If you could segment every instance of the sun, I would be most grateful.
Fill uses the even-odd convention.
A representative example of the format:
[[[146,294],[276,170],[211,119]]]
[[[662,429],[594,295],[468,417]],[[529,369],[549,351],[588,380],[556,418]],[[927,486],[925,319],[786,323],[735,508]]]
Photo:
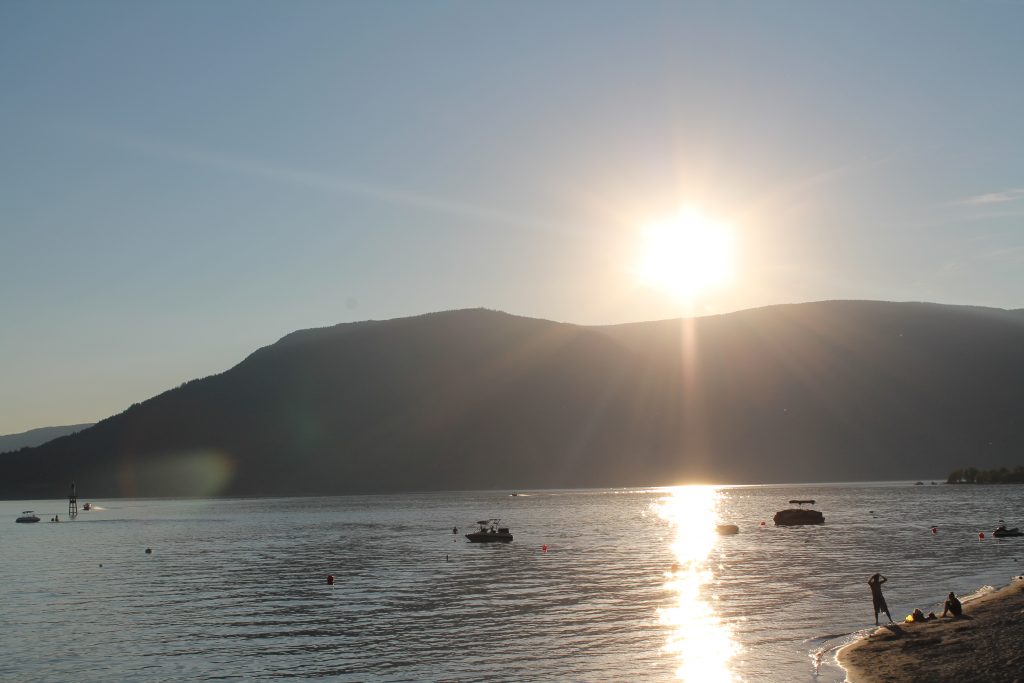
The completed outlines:
[[[638,280],[644,285],[661,290],[683,300],[691,301],[703,292],[726,284],[732,280],[734,267],[734,243],[732,230],[729,226],[715,221],[692,209],[686,209],[670,220],[649,226],[644,230],[643,241],[636,269]]]

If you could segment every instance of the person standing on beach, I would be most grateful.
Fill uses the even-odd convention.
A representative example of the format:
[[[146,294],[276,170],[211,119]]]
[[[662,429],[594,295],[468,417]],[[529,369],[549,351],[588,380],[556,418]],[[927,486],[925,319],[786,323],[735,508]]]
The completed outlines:
[[[868,584],[871,589],[876,625],[878,625],[878,617],[880,612],[884,612],[889,619],[890,624],[893,620],[881,591],[881,585],[888,579],[879,573],[876,573],[869,578]]]

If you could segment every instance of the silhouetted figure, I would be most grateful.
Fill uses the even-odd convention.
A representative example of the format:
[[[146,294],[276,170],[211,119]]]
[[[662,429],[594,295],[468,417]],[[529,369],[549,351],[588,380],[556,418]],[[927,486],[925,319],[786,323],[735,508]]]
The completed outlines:
[[[888,580],[878,572],[869,579],[868,584],[871,590],[876,624],[878,626],[878,617],[880,612],[884,612],[891,623],[893,620],[889,611],[881,590],[881,585]]]
[[[950,592],[945,602],[942,617],[946,617],[948,611],[954,618],[962,616],[962,604],[955,595],[954,592]]]

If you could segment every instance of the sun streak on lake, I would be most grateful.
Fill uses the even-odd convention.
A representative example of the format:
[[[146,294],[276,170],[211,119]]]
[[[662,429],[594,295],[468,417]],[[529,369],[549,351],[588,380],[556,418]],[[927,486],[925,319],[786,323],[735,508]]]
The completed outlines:
[[[400,681],[627,681],[634,683],[731,680],[764,683],[844,683],[847,674],[832,661],[835,648],[874,622],[866,579],[881,568],[889,579],[886,596],[895,617],[919,607],[940,612],[947,592],[968,593],[1021,574],[1021,539],[977,539],[998,518],[1019,507],[1024,486],[917,486],[901,483],[663,489],[550,490],[512,497],[505,491],[448,492],[281,499],[97,500],[79,484],[80,500],[92,502],[92,510],[66,522],[67,499],[0,501],[0,595],[4,619],[0,648],[0,680],[45,683],[157,680],[198,683],[215,679],[391,682]],[[828,520],[824,526],[758,528],[785,500],[815,497]],[[452,532],[490,513],[511,525],[516,541],[508,544],[475,544]],[[60,512],[61,524],[16,524],[13,520],[28,508],[44,519]],[[716,523],[738,524],[737,535],[717,536]]]
[[[671,526],[673,533],[671,548],[675,561],[672,571],[666,574],[668,589],[674,594],[674,605],[659,609],[660,622],[671,629],[666,648],[678,657],[677,679],[693,683],[717,683],[737,680],[728,665],[739,649],[732,639],[730,628],[718,617],[705,588],[714,579],[706,564],[717,540],[716,511],[720,495],[714,487],[689,486],[669,489],[669,494],[654,504],[657,515]]]

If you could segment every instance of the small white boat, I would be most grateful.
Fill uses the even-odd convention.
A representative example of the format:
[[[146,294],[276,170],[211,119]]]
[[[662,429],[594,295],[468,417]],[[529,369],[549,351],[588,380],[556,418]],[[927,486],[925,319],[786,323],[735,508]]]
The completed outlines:
[[[35,523],[40,522],[40,518],[35,515],[33,511],[24,511],[21,516],[16,519],[16,523]]]

